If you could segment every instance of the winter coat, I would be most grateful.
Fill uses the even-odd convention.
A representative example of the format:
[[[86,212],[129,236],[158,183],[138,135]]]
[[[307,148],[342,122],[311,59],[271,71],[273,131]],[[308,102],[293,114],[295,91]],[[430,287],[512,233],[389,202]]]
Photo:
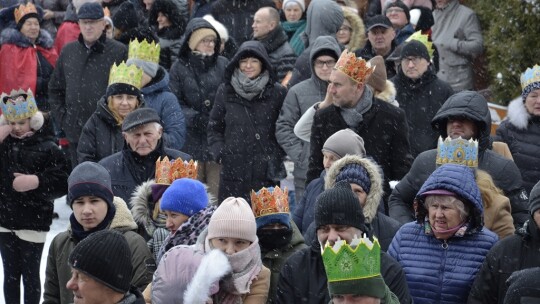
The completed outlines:
[[[222,201],[229,196],[242,197],[249,201],[249,194],[252,189],[259,189],[265,186],[272,186],[275,182],[267,178],[268,162],[269,154],[282,159],[284,154],[277,142],[275,136],[275,123],[278,117],[287,90],[279,84],[262,44],[255,41],[248,41],[241,46],[235,56],[228,65],[225,72],[225,82],[218,89],[214,106],[210,114],[210,120],[208,126],[208,140],[209,148],[215,160],[223,165],[220,176],[219,195],[218,201]],[[268,71],[270,75],[269,80],[262,92],[250,101],[237,94],[231,84],[232,74],[239,64],[240,58],[246,53],[256,54],[263,64],[263,70]]]
[[[458,0],[451,0],[447,7],[440,9],[436,8],[433,13],[435,23],[432,27],[432,39],[434,44],[437,48],[439,55],[439,69],[437,76],[442,80],[451,85],[455,92],[466,90],[472,90],[474,84],[472,59],[483,52],[483,39],[479,21],[474,11],[467,7],[460,4]]]
[[[395,39],[396,45],[399,45],[406,41],[415,31],[415,30],[411,24],[409,23],[402,28],[398,30],[396,30],[396,34]]]
[[[507,281],[506,283],[508,286],[508,291],[504,298],[504,303],[507,304],[536,303],[540,300],[540,290],[538,287],[540,276],[540,267],[535,267],[537,268],[526,269],[513,273]]]
[[[358,127],[352,129],[364,139],[367,156],[372,157],[383,170],[385,180],[383,188],[388,194],[389,189],[388,180],[400,180],[409,170],[411,159],[408,138],[408,128],[404,111],[386,102],[373,98],[371,107],[363,116],[363,120]],[[349,127],[343,118],[339,107],[333,105],[317,111],[314,117],[310,144],[311,148],[307,178],[308,182],[319,176],[323,169],[323,155],[321,151],[326,140],[336,132]],[[365,90],[370,89],[366,85]]]
[[[6,28],[1,32],[0,39],[0,63],[0,92],[10,93],[13,90],[17,90],[21,89],[26,90],[30,89],[34,94],[38,108],[43,111],[50,111],[48,99],[48,84],[55,65],[58,58],[58,54],[53,47],[53,41],[49,33],[41,28],[38,38],[34,44],[18,30],[14,28]],[[10,9],[3,9],[4,13]]]
[[[189,39],[194,31],[201,28],[212,28],[209,22],[200,18],[189,21],[186,31],[180,50],[178,61],[171,66],[170,74],[171,80],[169,86],[177,98],[182,108],[186,121],[187,132],[186,141],[183,150],[190,154],[194,159],[205,163],[211,159],[208,149],[207,132],[207,128],[210,112],[213,106],[215,97],[218,87],[222,82],[225,69],[228,62],[226,58],[219,56],[220,44],[215,44],[213,56],[203,56],[193,54],[189,46]]]
[[[386,69],[387,79],[391,79],[393,77],[397,74],[396,66],[393,60],[390,59],[392,53],[393,53],[397,46],[396,40],[394,39],[391,44],[391,48],[389,52],[382,57],[385,59],[385,65]],[[368,40],[364,48],[356,51],[355,54],[358,57],[360,57],[367,61],[371,59],[377,55],[374,50],[370,41]]]
[[[0,145],[0,194],[0,227],[13,230],[25,230],[48,231],[52,221],[54,207],[52,202],[67,193],[67,180],[70,170],[70,163],[56,144],[48,125],[51,122],[45,122],[45,125],[35,132],[32,136],[20,139],[8,135]],[[36,189],[24,192],[17,192],[13,188],[14,173],[35,174],[39,180],[39,185]]]
[[[277,75],[278,82],[281,82],[289,72],[292,72],[297,57],[288,42],[288,37],[279,23],[274,30],[267,34],[267,36],[261,39],[253,39],[260,41],[264,46],[268,54],[271,63]]]
[[[163,140],[160,140],[157,145],[154,151],[147,155],[142,157],[131,149],[127,143],[124,144],[123,150],[107,157],[98,162],[108,170],[111,176],[111,182],[113,193],[117,196],[128,202],[136,187],[146,181],[153,178],[155,174],[156,160],[160,157],[167,157],[171,160],[178,158],[189,161],[192,158],[188,154],[175,150],[164,147]]]
[[[59,130],[63,130],[68,140],[73,143],[77,143],[84,125],[97,108],[97,102],[105,93],[108,83],[110,68],[114,63],[119,64],[127,58],[127,49],[122,43],[106,38],[104,33],[95,44],[88,49],[85,45],[81,34],[78,40],[65,45],[58,60],[49,84],[49,100],[53,116]]]
[[[540,180],[540,117],[529,114],[521,98],[518,98],[509,104],[507,117],[498,127],[496,133],[495,140],[504,142],[508,145],[515,163],[520,170],[523,181],[523,185],[528,194],[531,191],[536,182]]]
[[[336,34],[343,23],[344,18],[343,11],[339,5],[333,1],[319,0],[310,1],[307,11],[307,24],[302,39],[304,39],[306,48],[298,57],[296,61],[291,79],[288,83],[288,87],[291,87],[311,77],[312,70],[311,57],[311,48],[316,39],[321,36],[331,36],[335,38]]]
[[[69,0],[34,0],[33,3],[39,6],[45,10],[45,9],[49,10],[53,12],[53,17],[47,20],[43,19],[41,23],[41,28],[49,32],[53,38],[53,40],[55,36],[56,38],[57,28],[64,20],[65,14],[68,6],[70,2]]]
[[[47,257],[46,276],[44,285],[43,304],[61,303],[64,304],[73,303],[73,291],[66,289],[66,284],[71,278],[71,268],[68,263],[68,259],[69,255],[78,242],[74,237],[70,228],[68,230],[57,235],[53,240],[49,248],[49,252]],[[116,213],[112,221],[107,229],[113,229],[123,234],[126,239],[131,251],[132,257],[131,261],[133,266],[131,285],[143,290],[152,280],[152,275],[154,270],[149,267],[155,264],[152,256],[144,239],[135,232],[137,225],[134,221],[126,204],[121,198],[115,197],[113,202],[116,208]]]
[[[54,43],[54,48],[59,55],[64,46],[68,43],[77,40],[80,33],[80,28],[78,24],[78,19],[73,4],[69,3],[66,9],[64,19],[62,23],[58,27],[58,29]]]
[[[310,247],[302,249],[291,256],[284,264],[278,282],[276,297],[274,302],[283,304],[296,303],[325,304],[329,303],[330,299],[325,269],[323,264],[320,245],[317,239],[312,242]],[[400,303],[412,303],[408,288],[405,279],[405,273],[399,264],[391,257],[386,253],[381,251],[381,274],[386,284],[393,293],[400,299]]]
[[[281,147],[294,162],[294,170],[293,172],[295,184],[302,188],[305,187],[310,149],[309,143],[297,137],[294,133],[295,124],[306,111],[317,102],[324,100],[327,88],[327,82],[320,79],[313,70],[313,65],[310,65],[312,70],[311,77],[297,84],[290,88],[286,96],[276,124],[276,138]],[[311,49],[310,60],[313,63],[318,52],[322,50],[331,50],[339,57],[341,50],[335,38],[328,36],[323,36],[314,41]]]
[[[310,226],[314,221],[314,212],[316,200],[320,193],[324,192],[324,177],[327,171],[323,170],[321,173],[320,177],[315,179],[308,184],[305,190],[304,194],[299,202],[298,202],[293,214],[292,213],[292,217],[294,221],[306,239],[306,234]]]
[[[414,158],[422,152],[427,150],[436,148],[439,135],[437,131],[432,129],[430,124],[432,119],[443,104],[453,93],[452,87],[437,77],[430,67],[419,79],[412,79],[406,76],[401,68],[398,68],[398,74],[390,80],[395,84],[397,92],[396,98],[401,107],[405,112],[409,129],[409,140],[411,147],[411,153]]]
[[[166,148],[179,150],[182,149],[186,141],[186,123],[184,115],[176,97],[169,88],[169,73],[162,67],[161,66],[153,80],[141,89],[141,92],[144,97],[145,107],[154,109],[160,117],[163,129],[163,136]]]
[[[398,261],[404,269],[410,291],[415,303],[465,303],[475,276],[491,247],[497,242],[498,238],[496,234],[483,227],[483,211],[482,200],[479,189],[475,191],[476,183],[472,169],[465,166],[455,165],[444,165],[430,176],[418,193],[418,222],[410,222],[401,227],[391,243],[388,253]],[[455,235],[445,240],[436,239],[431,230],[428,232],[425,227],[425,222],[428,212],[419,194],[436,189],[442,189],[455,193],[471,209],[467,221],[468,229],[462,236]]]
[[[347,9],[343,9],[344,18],[348,21],[352,28],[350,42],[345,46],[350,52],[354,52],[357,50],[362,49],[365,45],[367,40],[366,36],[366,32],[363,20],[358,14],[351,10]]]
[[[237,45],[241,45],[242,43],[251,39],[253,32],[252,27],[254,14],[262,7],[275,7],[274,1],[270,0],[260,0],[256,1],[248,0],[217,0],[212,2],[211,15],[218,21],[223,24],[228,31],[230,37],[233,37],[237,44]]]
[[[439,134],[445,139],[447,135],[447,121],[450,116],[462,116],[476,122],[478,131],[478,168],[488,172],[492,177],[496,186],[501,189],[510,200],[512,207],[512,215],[516,226],[522,225],[525,220],[528,208],[527,195],[522,186],[522,179],[514,162],[501,156],[489,149],[491,144],[490,134],[491,116],[485,99],[473,92],[464,92],[451,96],[439,110],[432,120],[432,127],[439,130]],[[389,215],[403,224],[413,220],[413,201],[420,188],[427,178],[436,168],[436,159],[437,149],[422,152],[414,161],[409,172],[394,188],[389,199]]]

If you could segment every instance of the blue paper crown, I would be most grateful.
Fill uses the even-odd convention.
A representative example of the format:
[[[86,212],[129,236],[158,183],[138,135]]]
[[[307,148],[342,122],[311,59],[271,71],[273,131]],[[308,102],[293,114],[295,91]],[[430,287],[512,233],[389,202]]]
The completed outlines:
[[[13,89],[10,94],[3,93],[0,97],[1,103],[0,103],[3,115],[9,121],[15,121],[27,118],[31,118],[38,110],[36,102],[32,92],[29,88],[27,92],[21,89],[17,91]]]
[[[450,163],[451,164],[457,164],[475,168],[478,167],[478,141],[470,139],[470,140],[463,139],[460,137],[456,139],[452,139],[448,137],[443,141],[442,137],[439,137],[437,151],[436,164],[441,165]]]
[[[540,65],[536,65],[531,68],[528,68],[523,74],[522,73],[520,78],[522,89],[524,89],[529,85],[536,82],[540,82]]]

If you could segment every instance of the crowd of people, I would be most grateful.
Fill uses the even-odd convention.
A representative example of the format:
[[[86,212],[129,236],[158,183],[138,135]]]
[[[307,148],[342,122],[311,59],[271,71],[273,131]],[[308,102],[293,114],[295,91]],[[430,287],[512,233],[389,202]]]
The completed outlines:
[[[520,75],[521,96],[510,103],[507,117],[492,134],[492,116],[486,98],[475,90],[473,59],[485,50],[477,14],[457,0],[234,0],[53,0],[3,3],[0,12],[0,249],[4,271],[3,297],[6,303],[187,303],[192,304],[337,303],[532,303],[539,300],[540,244],[540,66],[533,63]],[[71,210],[68,227],[54,238],[44,254],[45,240],[54,217],[54,200],[64,197]],[[39,274],[41,255],[46,255],[44,283]]]

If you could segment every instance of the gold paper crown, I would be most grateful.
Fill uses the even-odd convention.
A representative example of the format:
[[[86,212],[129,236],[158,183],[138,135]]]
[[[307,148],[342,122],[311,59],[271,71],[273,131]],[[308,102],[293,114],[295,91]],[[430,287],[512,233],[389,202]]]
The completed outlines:
[[[333,247],[327,241],[322,252],[322,257],[329,283],[365,279],[380,276],[380,255],[381,247],[376,237],[372,243],[366,236],[360,239],[355,235],[350,245],[343,240],[336,241]]]
[[[160,49],[160,45],[154,42],[148,43],[145,38],[141,43],[136,38],[129,43],[129,47],[128,58],[131,59],[138,59],[158,64],[159,63]]]
[[[25,91],[21,89],[17,91],[13,89],[10,94],[3,93],[0,97],[1,105],[1,109],[4,116],[8,121],[15,121],[23,119],[32,117],[36,112],[37,114],[38,108],[35,99],[31,90]]]
[[[109,81],[108,85],[119,83],[127,84],[140,89],[142,85],[142,80],[143,70],[134,65],[128,65],[123,61],[119,65],[113,64],[111,68],[109,77]]]
[[[434,51],[433,44],[430,40],[429,35],[425,34],[421,34],[423,33],[420,31],[418,31],[413,34],[407,39],[406,38],[406,42],[408,42],[412,40],[416,40],[422,43],[427,49],[430,58],[433,58]]]
[[[535,64],[532,68],[528,68],[521,76],[520,78],[522,89],[524,89],[529,85],[536,82],[540,82],[540,66]]]
[[[344,73],[353,80],[358,83],[364,84],[368,79],[373,72],[376,66],[371,67],[371,64],[360,57],[358,59],[353,52],[349,52],[346,48],[342,53],[339,59],[336,64],[335,69],[336,69]]]
[[[15,8],[14,13],[15,23],[17,23],[18,24],[21,19],[26,15],[31,14],[31,13],[38,14],[37,10],[34,4],[32,3],[28,3],[25,5],[26,4],[22,4],[17,8]]]
[[[161,161],[159,157],[156,162],[155,181],[157,184],[170,185],[174,180],[182,178],[186,178],[197,179],[197,171],[198,165],[196,161],[191,160],[188,162],[184,161],[180,158],[170,161],[166,155]]]
[[[288,194],[287,187],[284,191],[279,187],[272,188],[274,190],[268,189],[263,187],[258,193],[252,190],[251,195],[251,199],[252,209],[254,214],[256,218],[267,215],[281,213],[289,213]]]
[[[437,149],[436,164],[441,165],[450,163],[451,164],[457,164],[466,166],[474,168],[478,167],[478,141],[470,139],[470,140],[463,139],[460,137],[456,139],[452,139],[448,136],[443,142],[442,137],[439,137]]]

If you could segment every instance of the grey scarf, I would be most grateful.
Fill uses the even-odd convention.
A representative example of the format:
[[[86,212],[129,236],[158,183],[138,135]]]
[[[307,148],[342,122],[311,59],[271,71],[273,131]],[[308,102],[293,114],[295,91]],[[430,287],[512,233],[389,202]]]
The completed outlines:
[[[233,75],[231,79],[231,84],[237,94],[246,99],[250,101],[256,96],[262,92],[269,80],[269,75],[268,71],[265,71],[259,75],[259,77],[252,79],[249,78],[237,68],[234,71]]]
[[[348,126],[352,128],[356,128],[363,120],[363,115],[370,109],[372,105],[373,93],[369,87],[365,85],[364,91],[358,102],[354,108],[341,108],[341,114]]]

